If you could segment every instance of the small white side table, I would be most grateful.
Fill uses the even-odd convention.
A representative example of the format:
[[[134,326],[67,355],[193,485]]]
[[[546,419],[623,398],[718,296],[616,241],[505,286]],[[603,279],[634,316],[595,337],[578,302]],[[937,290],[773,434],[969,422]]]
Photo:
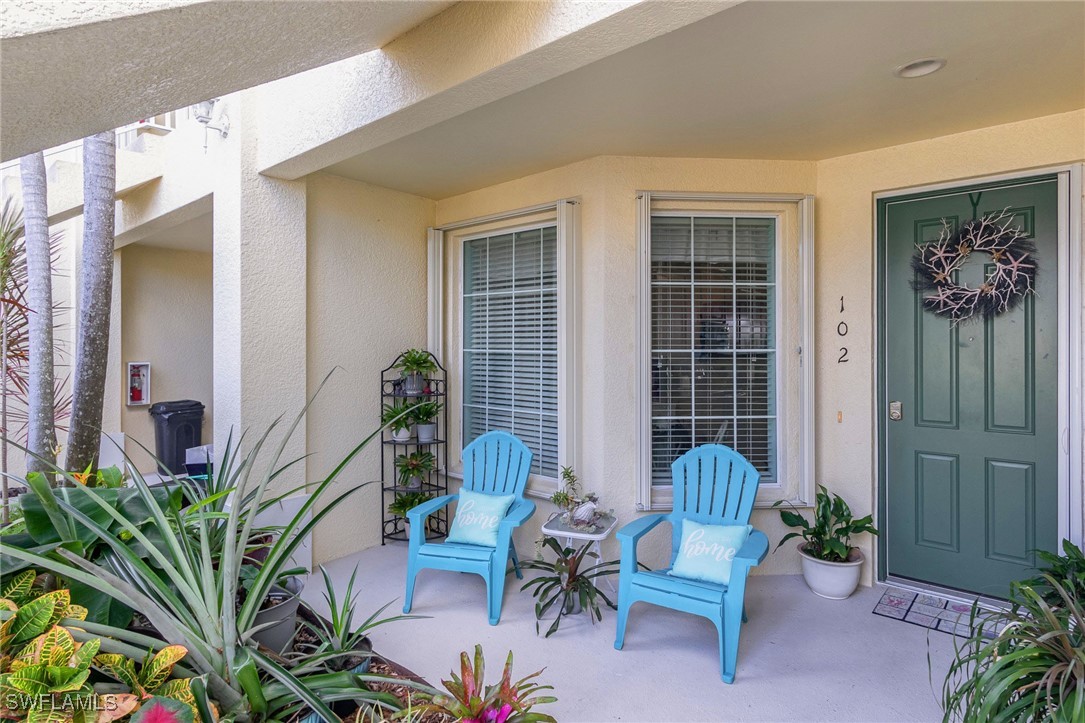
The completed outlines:
[[[560,513],[556,513],[542,526],[541,530],[544,535],[557,538],[564,538],[566,547],[572,547],[573,540],[584,541],[590,541],[592,545],[589,551],[594,551],[598,556],[598,562],[602,562],[601,541],[606,539],[616,526],[617,520],[614,516],[604,515],[597,524],[597,531],[591,532],[573,527],[563,522]],[[607,576],[606,582],[611,591],[615,590],[611,577]]]

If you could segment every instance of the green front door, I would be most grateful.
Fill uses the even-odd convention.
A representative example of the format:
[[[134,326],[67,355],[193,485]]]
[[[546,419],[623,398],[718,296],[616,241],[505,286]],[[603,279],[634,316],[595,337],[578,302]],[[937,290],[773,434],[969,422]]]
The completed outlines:
[[[883,573],[994,597],[1007,597],[1010,582],[1031,575],[1037,549],[1056,550],[1058,542],[1058,182],[1049,177],[888,199],[878,202],[882,293],[880,328],[882,369],[881,416],[883,463]],[[910,266],[916,246],[937,239],[944,219],[955,225],[1007,207],[1036,244],[1039,268],[1033,294],[1015,309],[988,319],[978,318],[955,325],[923,308],[923,293],[913,290],[914,273]],[[991,256],[974,252],[958,273],[957,282],[978,289],[992,265]]]

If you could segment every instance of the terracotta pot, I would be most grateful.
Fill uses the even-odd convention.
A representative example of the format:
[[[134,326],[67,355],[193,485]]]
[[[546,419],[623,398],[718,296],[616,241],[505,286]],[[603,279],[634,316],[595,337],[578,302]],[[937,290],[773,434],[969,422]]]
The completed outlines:
[[[858,548],[851,548],[846,562],[831,562],[818,559],[804,551],[805,543],[799,543],[798,548],[802,561],[803,576],[807,584],[815,594],[828,599],[840,600],[848,598],[858,586],[864,557]]]

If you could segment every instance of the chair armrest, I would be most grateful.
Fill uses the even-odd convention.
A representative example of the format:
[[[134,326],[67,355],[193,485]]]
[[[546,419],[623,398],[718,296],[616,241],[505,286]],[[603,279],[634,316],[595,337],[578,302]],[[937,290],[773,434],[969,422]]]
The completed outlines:
[[[644,516],[625,525],[615,534],[621,545],[620,574],[623,578],[636,572],[638,567],[636,548],[638,540],[663,521],[668,519],[668,515],[658,513]]]
[[[504,527],[514,528],[519,526],[532,517],[536,509],[534,502],[524,499],[520,499],[513,504],[500,524]]]
[[[407,511],[407,516],[413,526],[420,524],[424,518],[436,512],[458,498],[458,494],[446,495],[429,500],[414,507]]]
[[[735,562],[751,567],[758,565],[764,559],[768,552],[769,542],[767,536],[759,530],[754,529],[751,533],[734,559]]]
[[[659,513],[647,515],[628,523],[618,530],[616,534],[617,539],[622,542],[623,546],[628,542],[634,543],[660,523],[667,519],[668,515]]]

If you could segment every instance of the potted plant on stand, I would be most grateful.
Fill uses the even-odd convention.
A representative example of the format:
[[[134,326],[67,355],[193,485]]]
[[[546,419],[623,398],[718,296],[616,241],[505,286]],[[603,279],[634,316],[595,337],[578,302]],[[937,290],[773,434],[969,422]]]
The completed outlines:
[[[397,442],[406,442],[412,437],[414,421],[413,406],[406,401],[398,402],[384,405],[382,413],[382,426],[387,426],[391,433],[392,439]]]
[[[866,532],[877,535],[871,515],[855,520],[849,507],[839,495],[833,494],[831,498],[825,487],[819,484],[814,507],[814,520],[812,524],[795,510],[780,510],[781,518],[787,527],[799,528],[800,532],[790,532],[782,538],[776,549],[795,536],[804,540],[798,546],[805,581],[815,594],[830,599],[847,599],[857,587],[864,558],[861,551],[851,545],[851,536]],[[784,502],[779,501],[772,506],[778,506]]]
[[[400,372],[403,379],[402,391],[405,396],[420,396],[426,393],[427,386],[425,378],[437,372],[437,365],[432,355],[422,349],[411,349],[402,354],[395,366]]]
[[[414,406],[411,415],[414,423],[418,444],[425,444],[435,442],[437,425],[436,420],[443,407],[442,403],[435,401],[424,401]]]
[[[405,533],[409,539],[410,524],[407,514],[409,510],[431,499],[432,495],[420,491],[408,492],[398,493],[388,507],[388,513],[403,518],[403,524]],[[429,530],[427,517],[426,529],[424,533],[428,534]]]
[[[414,490],[420,489],[424,478],[435,469],[435,457],[433,453],[425,450],[416,450],[408,454],[401,454],[396,457],[395,464],[398,474],[397,481],[399,485],[407,489]]]
[[[593,492],[584,493],[579,483],[578,478],[571,467],[565,466],[561,470],[562,487],[550,497],[550,501],[560,508],[563,522],[575,528],[587,530],[594,530],[596,524],[603,515],[598,508],[598,497]]]

